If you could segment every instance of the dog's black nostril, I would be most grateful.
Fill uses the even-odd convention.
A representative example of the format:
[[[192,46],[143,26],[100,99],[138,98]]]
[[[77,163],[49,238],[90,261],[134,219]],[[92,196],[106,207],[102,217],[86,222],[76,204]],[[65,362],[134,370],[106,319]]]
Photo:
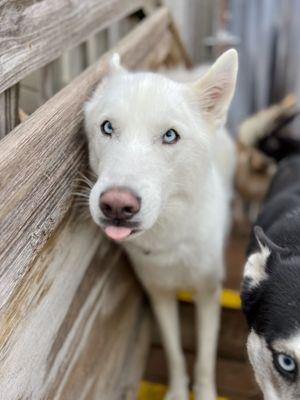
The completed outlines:
[[[123,207],[121,211],[120,209],[120,214],[119,214],[121,218],[128,219],[130,219],[135,214],[136,214],[137,211],[134,210],[134,207],[128,206],[124,207]]]
[[[109,204],[102,202],[100,202],[100,208],[104,215],[110,218],[110,217],[114,217],[114,212],[112,208]]]
[[[130,207],[128,206],[123,208],[124,213],[133,214],[134,212],[133,207]]]
[[[103,205],[102,203],[102,208],[107,211],[111,211],[112,209],[109,205],[104,203]]]

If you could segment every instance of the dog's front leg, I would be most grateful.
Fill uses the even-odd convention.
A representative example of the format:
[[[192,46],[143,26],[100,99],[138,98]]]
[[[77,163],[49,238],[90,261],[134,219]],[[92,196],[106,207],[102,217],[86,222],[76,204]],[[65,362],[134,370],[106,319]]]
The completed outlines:
[[[219,298],[221,287],[221,285],[213,285],[213,288],[203,287],[202,290],[197,293],[195,297],[197,329],[197,352],[198,350],[195,372],[195,400],[215,400],[217,395],[216,393],[215,372],[219,326],[220,312]]]
[[[181,348],[180,337],[180,328],[179,321],[178,306],[175,293],[165,292],[158,291],[150,294],[154,311],[160,328],[168,362],[169,376],[169,390],[164,400],[188,400],[188,383],[183,352]]]

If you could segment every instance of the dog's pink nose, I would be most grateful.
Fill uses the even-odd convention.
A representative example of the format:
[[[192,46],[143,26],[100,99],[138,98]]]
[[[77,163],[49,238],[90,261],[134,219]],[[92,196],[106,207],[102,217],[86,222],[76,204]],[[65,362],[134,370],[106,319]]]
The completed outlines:
[[[102,212],[107,218],[111,219],[124,220],[128,220],[138,213],[140,209],[141,200],[129,189],[121,187],[116,187],[108,190],[101,194],[100,199],[100,208]]]

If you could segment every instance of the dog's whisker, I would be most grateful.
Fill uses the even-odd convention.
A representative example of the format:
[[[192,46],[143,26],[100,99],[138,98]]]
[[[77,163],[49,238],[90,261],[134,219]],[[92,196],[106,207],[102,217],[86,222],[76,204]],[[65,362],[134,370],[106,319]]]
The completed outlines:
[[[92,190],[84,188],[78,187],[77,187],[74,192],[71,193],[74,193],[76,195],[77,193],[81,193],[82,194],[87,195],[89,196],[91,191]]]
[[[73,204],[73,208],[76,209],[81,209],[79,210],[84,211],[89,214],[90,214],[89,210],[89,206],[86,202],[85,204],[83,203],[74,202]]]
[[[89,200],[88,202],[87,199],[81,198],[74,198],[73,204],[79,204],[86,205],[88,208],[89,204]]]
[[[83,185],[81,186],[91,189],[93,187],[93,183],[91,182],[85,181],[85,180],[81,178],[77,178],[76,180],[75,178],[75,182],[79,185]]]
[[[96,176],[97,175],[93,174],[94,181],[93,181],[90,179],[85,175],[81,172],[79,170],[79,173],[80,177],[78,178],[77,179],[82,181],[86,183],[90,187],[91,187],[95,184],[94,183]]]
[[[72,192],[73,197],[74,196],[83,197],[88,199],[89,198],[89,194],[88,193],[80,192]]]
[[[77,183],[83,184],[83,186],[91,188],[89,187],[92,187],[92,184],[91,183],[86,181],[81,178],[76,178],[74,181]]]
[[[90,196],[91,191],[85,190],[86,191],[79,189],[81,188],[75,188],[77,189],[72,192],[71,192],[73,196],[78,197],[82,197],[89,198]]]
[[[88,202],[80,201],[74,201],[73,204],[74,206],[78,206],[83,207],[87,209],[89,209],[89,204]]]

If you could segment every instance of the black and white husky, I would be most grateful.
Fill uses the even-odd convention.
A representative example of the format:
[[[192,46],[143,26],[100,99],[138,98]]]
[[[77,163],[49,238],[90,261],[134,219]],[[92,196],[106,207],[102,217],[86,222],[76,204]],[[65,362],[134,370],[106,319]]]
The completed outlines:
[[[251,330],[248,339],[248,353],[255,372],[256,378],[264,394],[265,400],[300,400],[300,231],[300,156],[294,156],[286,159],[279,164],[279,168],[273,179],[268,195],[253,230],[248,253],[248,258],[245,268],[242,292],[242,304]]]
[[[229,204],[232,192],[232,180],[235,162],[235,148],[224,128],[227,113],[234,91],[237,72],[237,55],[235,50],[230,50],[221,56],[203,77],[192,82],[180,83],[162,75],[148,72],[130,72],[121,67],[118,55],[112,56],[107,77],[99,86],[85,108],[85,123],[89,146],[90,166],[98,178],[91,191],[89,203],[92,217],[110,239],[121,242],[132,260],[135,271],[149,294],[162,334],[167,355],[170,375],[170,385],[166,400],[188,400],[188,388],[183,353],[181,349],[176,296],[177,289],[187,289],[193,291],[196,305],[198,325],[197,333],[199,356],[197,360],[195,382],[197,400],[215,400],[216,395],[214,375],[219,318],[219,294],[223,277],[223,249],[230,218]]]

